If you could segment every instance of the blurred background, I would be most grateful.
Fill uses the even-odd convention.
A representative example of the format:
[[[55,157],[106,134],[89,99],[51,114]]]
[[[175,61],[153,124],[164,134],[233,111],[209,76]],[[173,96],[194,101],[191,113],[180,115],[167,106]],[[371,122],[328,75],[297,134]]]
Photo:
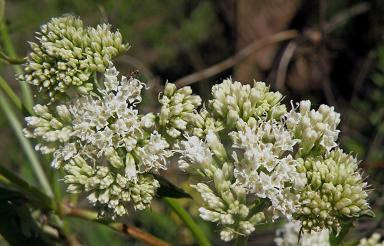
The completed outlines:
[[[125,39],[132,47],[126,54],[118,58],[117,66],[122,73],[129,74],[134,73],[150,86],[141,107],[143,111],[158,110],[157,95],[166,81],[175,82],[179,85],[191,85],[194,91],[205,99],[210,97],[209,92],[212,85],[230,77],[245,84],[260,80],[267,82],[274,90],[278,90],[285,95],[285,103],[289,106],[291,100],[310,99],[315,106],[324,103],[334,106],[342,116],[340,141],[343,148],[354,153],[362,161],[361,167],[369,176],[368,180],[373,190],[370,200],[376,214],[375,220],[361,220],[348,238],[352,240],[378,232],[383,233],[384,200],[383,196],[384,170],[384,0],[316,0],[312,1],[298,0],[165,0],[161,1],[135,0],[94,1],[90,0],[14,0],[6,2],[5,19],[17,54],[23,58],[29,51],[28,41],[32,41],[39,26],[53,17],[69,13],[80,16],[86,24],[94,26],[107,21],[115,28],[119,29]],[[137,213],[132,212],[126,221],[171,242],[181,245],[191,245],[195,244],[189,232],[167,207],[158,201],[150,210]],[[38,185],[30,165],[20,150],[20,145],[2,111],[0,111],[0,164],[8,167],[32,184]],[[103,226],[71,218],[68,223],[71,231],[76,232],[78,241],[86,245],[131,245],[135,243]],[[214,225],[202,221],[198,217],[196,200],[181,199],[182,204],[188,208],[215,245],[224,245],[217,237]],[[279,225],[266,225],[256,229],[248,245],[273,245],[274,232]],[[17,92],[21,92],[11,66],[0,63],[0,72]],[[184,183],[186,176],[169,174],[177,171],[172,166],[166,176],[192,194],[192,190]],[[49,163],[45,166],[59,193],[63,189],[58,181],[60,177],[50,172]],[[87,206],[83,199],[78,198],[79,206]]]

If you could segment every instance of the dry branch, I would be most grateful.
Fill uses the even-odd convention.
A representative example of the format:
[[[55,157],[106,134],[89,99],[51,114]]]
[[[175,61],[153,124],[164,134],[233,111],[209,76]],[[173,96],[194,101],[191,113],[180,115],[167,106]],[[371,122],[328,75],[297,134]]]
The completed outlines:
[[[262,39],[255,41],[241,50],[236,54],[214,65],[203,70],[189,75],[179,79],[174,83],[179,87],[181,87],[192,84],[196,82],[213,76],[232,67],[236,64],[255,52],[268,45],[288,40],[295,38],[299,33],[295,30],[286,30],[288,31],[283,31],[266,37]]]

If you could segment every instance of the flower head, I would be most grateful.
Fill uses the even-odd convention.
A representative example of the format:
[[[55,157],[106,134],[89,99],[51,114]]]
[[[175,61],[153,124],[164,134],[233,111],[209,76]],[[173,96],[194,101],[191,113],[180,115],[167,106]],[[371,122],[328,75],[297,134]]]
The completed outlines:
[[[339,131],[337,127],[340,122],[340,114],[335,112],[333,107],[330,107],[326,105],[321,105],[316,112],[313,108],[311,111],[311,105],[310,101],[301,101],[299,104],[299,113],[293,108],[286,116],[286,123],[289,130],[293,132],[295,138],[300,139],[301,141],[299,146],[301,155],[305,155],[312,151],[319,152],[320,154],[325,151],[329,152],[332,149],[337,146],[336,141],[338,137]]]
[[[67,191],[73,193],[84,192],[88,194],[88,200],[98,208],[101,215],[121,216],[127,213],[129,204],[136,209],[145,209],[149,204],[160,184],[150,172],[156,172],[166,168],[167,159],[172,155],[167,141],[157,132],[152,130],[153,114],[140,115],[135,107],[141,100],[141,91],[144,86],[141,82],[133,78],[127,78],[123,76],[119,80],[117,70],[112,66],[106,70],[103,85],[95,93],[77,97],[65,104],[57,106],[56,111],[51,112],[48,106],[35,105],[36,116],[26,117],[28,127],[25,131],[27,136],[35,138],[40,142],[36,147],[44,153],[53,153],[52,165],[56,168],[61,168],[65,172],[64,181],[67,185]]]
[[[275,215],[272,217],[276,218],[281,214],[288,217],[296,210],[298,195],[293,195],[290,188],[297,189],[303,187],[306,183],[306,177],[297,171],[298,162],[292,157],[294,146],[298,141],[293,138],[289,131],[285,129],[283,122],[274,120],[268,121],[262,119],[257,122],[254,120],[250,120],[249,125],[241,121],[238,125],[239,130],[230,133],[233,143],[234,150],[233,155],[235,160],[234,164],[235,168],[234,172],[237,184],[245,187],[248,193],[253,194],[260,198],[268,198],[272,204],[271,208]]]
[[[188,127],[194,120],[195,113],[193,113],[196,109],[201,103],[201,98],[196,95],[192,95],[192,89],[188,86],[184,87],[178,90],[175,85],[171,83],[167,83],[165,86],[164,93],[159,99],[160,104],[162,105],[161,110],[159,114],[159,123],[161,127],[165,129],[166,133],[172,138],[177,138],[181,136],[182,132],[187,131]]]
[[[104,72],[113,58],[117,56],[118,54],[127,50],[129,46],[123,43],[120,32],[112,32],[109,25],[105,24],[99,25],[95,28],[91,27],[84,27],[83,22],[79,19],[73,16],[64,16],[57,18],[53,18],[46,24],[41,26],[41,30],[38,34],[39,43],[31,43],[32,52],[28,56],[27,62],[25,65],[25,74],[20,76],[20,80],[25,81],[39,87],[39,91],[47,92],[47,96],[52,100],[56,100],[65,93],[70,93],[71,89],[76,89],[75,91],[85,94],[94,89],[94,87],[92,75],[96,72]]]
[[[276,235],[275,242],[277,246],[330,246],[329,237],[329,230],[325,229],[318,232],[310,232],[312,233],[305,232],[300,235],[300,223],[297,221],[293,221],[286,223],[282,229],[277,230]]]
[[[300,220],[304,229],[309,231],[313,230],[318,231],[324,228],[332,228],[337,230],[340,226],[342,218],[357,218],[363,215],[370,215],[371,211],[367,201],[367,184],[363,179],[358,169],[358,161],[352,156],[344,153],[339,148],[322,157],[310,157],[305,160],[298,160],[302,163],[298,170],[305,173],[308,180],[308,185],[302,191],[298,191],[302,194],[298,212],[294,215],[296,219]]]
[[[270,92],[268,87],[262,82],[255,82],[253,86],[248,85],[244,85],[239,82],[233,82],[232,79],[228,79],[212,87],[212,93],[213,99],[209,101],[209,108],[213,115],[219,120],[226,124],[226,126],[230,128],[234,126],[239,119],[247,122],[250,117],[254,117],[266,115],[272,118],[278,118],[283,115],[286,111],[285,105],[281,105],[280,102],[283,96],[278,92]]]
[[[287,113],[280,103],[282,96],[276,92],[270,92],[268,87],[262,82],[255,83],[253,87],[228,79],[212,88],[213,98],[206,107],[195,113],[192,130],[185,130],[184,138],[180,139],[175,146],[180,155],[179,166],[184,171],[198,175],[199,181],[194,187],[200,194],[203,200],[203,206],[199,209],[202,219],[220,224],[220,235],[223,240],[231,240],[239,235],[248,235],[253,231],[256,224],[266,220],[272,221],[278,218],[296,219],[305,231],[339,230],[341,222],[344,218],[357,218],[365,214],[371,214],[367,201],[366,185],[357,168],[357,160],[337,148],[338,126],[341,116],[331,107],[322,104],[318,110],[310,110],[310,101],[302,101],[299,105],[299,112],[294,109]],[[254,220],[254,216],[262,216],[261,218]],[[309,240],[309,244],[317,242]]]

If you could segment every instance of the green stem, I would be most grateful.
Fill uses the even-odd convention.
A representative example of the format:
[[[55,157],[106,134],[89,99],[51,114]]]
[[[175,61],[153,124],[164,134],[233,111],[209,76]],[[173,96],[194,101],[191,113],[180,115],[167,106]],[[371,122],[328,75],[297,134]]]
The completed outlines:
[[[38,207],[48,211],[51,210],[56,210],[57,208],[52,199],[42,192],[14,174],[1,165],[0,166],[0,183],[4,184],[7,187],[13,188],[23,193],[29,200],[32,203]]]
[[[1,89],[5,92],[14,104],[21,112],[22,110],[22,105],[21,101],[17,95],[16,95],[12,89],[4,79],[0,76],[0,85]]]
[[[17,55],[15,50],[11,39],[9,35],[7,27],[4,21],[0,21],[0,34],[2,42],[4,46],[5,51],[9,57],[9,58],[14,59],[16,59]],[[24,82],[25,81],[20,81],[20,85],[22,93],[23,99],[23,101],[28,111],[31,111],[33,104],[33,100],[31,91],[29,86],[28,83]],[[17,75],[19,75],[23,73],[23,71],[20,65],[14,65],[13,67],[16,74]]]
[[[241,236],[237,237],[235,244],[235,246],[245,246],[247,245],[248,237],[249,236]]]
[[[16,65],[20,65],[25,63],[25,60],[20,58],[12,58],[8,56],[1,51],[0,52],[0,60],[1,60],[6,63]]]
[[[201,229],[186,211],[176,200],[171,198],[166,197],[162,199],[172,208],[172,209],[179,217],[191,231],[200,245],[207,246],[211,245],[211,244]]]
[[[41,166],[37,156],[30,142],[24,137],[22,130],[22,126],[18,120],[14,111],[9,104],[4,95],[0,90],[0,105],[3,110],[21,145],[27,157],[32,165],[32,167],[42,187],[47,195],[51,197],[53,196],[53,193],[46,176]]]

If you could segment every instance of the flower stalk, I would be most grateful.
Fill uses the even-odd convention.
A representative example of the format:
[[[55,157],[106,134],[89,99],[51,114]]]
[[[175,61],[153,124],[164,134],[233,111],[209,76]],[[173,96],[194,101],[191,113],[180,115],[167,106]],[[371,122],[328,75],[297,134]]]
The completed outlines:
[[[0,35],[6,54],[5,54],[7,58],[11,61],[17,61],[17,55],[15,49],[14,49],[12,41],[9,35],[8,29],[5,22],[5,18],[3,18],[0,22]],[[28,84],[27,83],[19,82],[20,86],[24,103],[28,111],[31,111],[33,104],[33,99],[31,90]],[[17,62],[13,66],[14,70],[17,75],[19,75],[23,73],[23,71],[19,63]]]
[[[179,217],[189,229],[192,233],[196,239],[200,246],[210,246],[211,244],[207,238],[204,233],[196,223],[191,217],[178,202],[174,199],[165,197],[163,199],[165,202]]]

